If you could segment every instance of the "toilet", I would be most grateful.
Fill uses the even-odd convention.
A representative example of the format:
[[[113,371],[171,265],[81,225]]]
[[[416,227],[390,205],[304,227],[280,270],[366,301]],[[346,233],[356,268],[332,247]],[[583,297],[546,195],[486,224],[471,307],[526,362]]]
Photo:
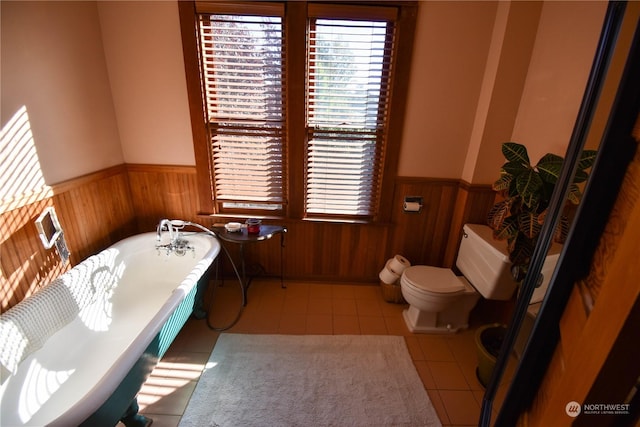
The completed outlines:
[[[469,314],[481,296],[487,299],[498,300],[510,300],[517,286],[511,274],[509,258],[505,242],[493,239],[493,232],[487,225],[465,223],[456,265],[464,276],[456,276],[451,269],[420,265],[410,266],[403,271],[400,282],[402,295],[410,307],[403,311],[403,316],[409,330],[416,333],[452,333],[468,327]]]

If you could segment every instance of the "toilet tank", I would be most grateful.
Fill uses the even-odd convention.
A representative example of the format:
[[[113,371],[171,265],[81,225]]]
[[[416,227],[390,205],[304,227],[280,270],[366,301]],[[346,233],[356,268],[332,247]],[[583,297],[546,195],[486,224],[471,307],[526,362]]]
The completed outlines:
[[[495,300],[506,300],[510,299],[517,286],[517,282],[513,278],[511,274],[511,264],[507,250],[507,242],[493,239],[493,232],[491,228],[485,225],[477,224],[465,224],[463,228],[463,234],[456,264],[464,276],[484,298]]]
[[[541,270],[542,278],[541,286],[536,287],[531,297],[530,304],[541,302],[545,295],[552,276],[556,267],[562,249],[562,245],[554,242],[549,250],[549,251]]]

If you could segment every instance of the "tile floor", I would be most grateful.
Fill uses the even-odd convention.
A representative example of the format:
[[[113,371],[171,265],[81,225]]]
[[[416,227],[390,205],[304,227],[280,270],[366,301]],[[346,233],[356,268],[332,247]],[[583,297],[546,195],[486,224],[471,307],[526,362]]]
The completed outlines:
[[[249,290],[247,305],[239,321],[227,332],[265,334],[384,334],[404,336],[410,353],[427,392],[444,426],[476,426],[484,391],[475,376],[476,356],[474,341],[474,324],[468,330],[451,335],[435,335],[413,334],[408,331],[401,314],[406,305],[388,303],[383,300],[379,286],[288,282],[286,289],[281,289],[279,280],[254,280]],[[205,320],[190,319],[145,384],[138,396],[141,412],[154,419],[154,427],[176,426],[194,389],[200,374],[214,346],[219,333],[207,327]],[[236,284],[228,283],[216,291],[210,323],[217,327],[228,324],[234,319],[241,296]],[[501,399],[506,391],[502,389],[496,400]]]

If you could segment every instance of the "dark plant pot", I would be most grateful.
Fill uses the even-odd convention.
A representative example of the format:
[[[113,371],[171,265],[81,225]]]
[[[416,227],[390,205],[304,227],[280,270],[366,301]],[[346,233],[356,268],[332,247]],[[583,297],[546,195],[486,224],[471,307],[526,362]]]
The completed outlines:
[[[505,325],[497,323],[482,326],[475,332],[475,339],[478,356],[478,365],[476,373],[479,381],[485,387],[488,385],[503,341],[506,334],[507,328]]]

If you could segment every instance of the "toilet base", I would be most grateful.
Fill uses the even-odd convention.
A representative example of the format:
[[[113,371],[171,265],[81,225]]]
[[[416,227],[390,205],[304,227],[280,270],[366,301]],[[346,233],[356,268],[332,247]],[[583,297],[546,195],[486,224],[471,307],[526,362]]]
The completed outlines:
[[[455,325],[450,323],[438,324],[438,313],[426,312],[421,311],[412,306],[411,306],[403,311],[403,315],[407,328],[413,333],[449,334],[451,333],[455,333],[459,330],[466,329],[468,328],[468,323]]]

